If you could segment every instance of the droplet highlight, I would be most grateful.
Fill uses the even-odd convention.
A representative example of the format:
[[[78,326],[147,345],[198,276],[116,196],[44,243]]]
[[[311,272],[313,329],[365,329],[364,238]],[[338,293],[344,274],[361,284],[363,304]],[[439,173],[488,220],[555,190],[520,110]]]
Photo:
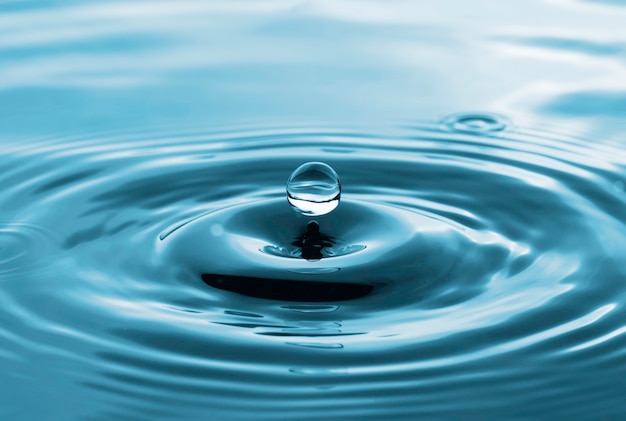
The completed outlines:
[[[295,211],[307,216],[319,216],[327,214],[333,211],[339,204],[341,192],[341,187],[339,177],[332,167],[322,162],[309,162],[298,167],[291,175],[288,180],[286,189],[288,201]]]

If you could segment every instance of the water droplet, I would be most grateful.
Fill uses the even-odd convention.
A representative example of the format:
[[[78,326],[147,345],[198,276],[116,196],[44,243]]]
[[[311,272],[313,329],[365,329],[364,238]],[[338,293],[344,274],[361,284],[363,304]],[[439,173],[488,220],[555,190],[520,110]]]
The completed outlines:
[[[310,162],[302,165],[295,170],[288,179],[287,186],[287,197],[289,202],[296,211],[304,215],[311,216],[318,216],[327,214],[334,210],[339,204],[341,189],[340,182],[337,174],[329,165],[319,162]]]

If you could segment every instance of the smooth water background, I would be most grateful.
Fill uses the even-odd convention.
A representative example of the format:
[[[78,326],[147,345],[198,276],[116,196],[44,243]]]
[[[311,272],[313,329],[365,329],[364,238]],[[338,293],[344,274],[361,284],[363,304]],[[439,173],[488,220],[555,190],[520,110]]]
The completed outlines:
[[[626,193],[626,3],[622,1],[331,1],[81,2],[0,1],[0,416],[4,419],[102,420],[115,419],[623,419],[626,415]],[[354,253],[310,262],[264,252],[287,245],[303,220],[289,209],[284,186],[291,171],[307,160],[329,162],[342,178],[342,205],[319,223]],[[377,285],[371,296],[348,301],[309,302],[257,298],[212,288],[199,275],[212,272],[223,275],[260,276],[270,279],[356,282]]]

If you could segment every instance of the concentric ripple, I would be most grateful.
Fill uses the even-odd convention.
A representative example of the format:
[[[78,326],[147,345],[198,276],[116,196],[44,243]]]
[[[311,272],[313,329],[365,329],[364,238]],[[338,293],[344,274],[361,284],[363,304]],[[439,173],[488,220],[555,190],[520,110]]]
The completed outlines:
[[[0,225],[0,274],[3,280],[0,368],[14,381],[16,395],[28,391],[35,373],[42,388],[62,377],[79,403],[74,410],[87,419],[151,419],[158,418],[273,419],[278,412],[286,419],[410,418],[444,408],[450,418],[485,413],[475,402],[490,402],[496,415],[515,406],[517,418],[538,416],[554,406],[593,411],[582,415],[610,414],[594,403],[594,392],[611,377],[616,403],[625,387],[626,327],[626,194],[626,158],[622,152],[596,142],[519,129],[497,116],[459,114],[435,123],[380,132],[319,129],[270,129],[255,131],[144,134],[49,143],[37,148],[10,147],[2,160],[17,163],[6,174],[0,201],[4,225]],[[316,217],[317,229],[306,228],[311,219],[293,212],[284,196],[286,179],[298,164],[320,160],[332,166],[342,179],[342,204],[333,213]],[[31,409],[7,404],[5,412],[29,416]],[[40,238],[30,225],[50,234]],[[45,270],[30,271],[30,262]]]
[[[27,272],[35,270],[38,267],[37,262],[41,259],[48,253],[52,252],[52,244],[51,234],[46,230],[41,227],[32,224],[17,222],[2,224],[0,222],[0,276],[9,276],[9,274],[18,272],[22,275]]]
[[[496,133],[507,129],[511,124],[508,118],[500,115],[481,113],[460,113],[458,114],[450,115],[442,120],[443,127],[456,132],[478,134],[483,134]]]

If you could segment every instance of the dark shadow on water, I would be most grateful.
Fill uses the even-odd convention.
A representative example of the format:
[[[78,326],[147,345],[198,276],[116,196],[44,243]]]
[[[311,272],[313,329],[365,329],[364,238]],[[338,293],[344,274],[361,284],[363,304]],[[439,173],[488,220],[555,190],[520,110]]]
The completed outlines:
[[[215,288],[240,294],[251,297],[284,301],[311,302],[327,302],[351,300],[368,296],[374,289],[374,285],[340,282],[299,281],[280,279],[271,279],[242,276],[211,274],[202,274],[202,280],[208,285]]]
[[[284,301],[309,302],[318,302],[341,301],[356,299],[369,295],[374,289],[373,285],[344,282],[332,282],[278,279],[231,275],[209,274],[201,274],[202,279],[206,284],[215,288],[252,297]],[[302,258],[308,260],[320,260],[325,257],[325,249],[334,246],[334,238],[323,234],[320,230],[319,224],[315,221],[308,222],[306,231],[297,237],[291,244],[299,249]]]

